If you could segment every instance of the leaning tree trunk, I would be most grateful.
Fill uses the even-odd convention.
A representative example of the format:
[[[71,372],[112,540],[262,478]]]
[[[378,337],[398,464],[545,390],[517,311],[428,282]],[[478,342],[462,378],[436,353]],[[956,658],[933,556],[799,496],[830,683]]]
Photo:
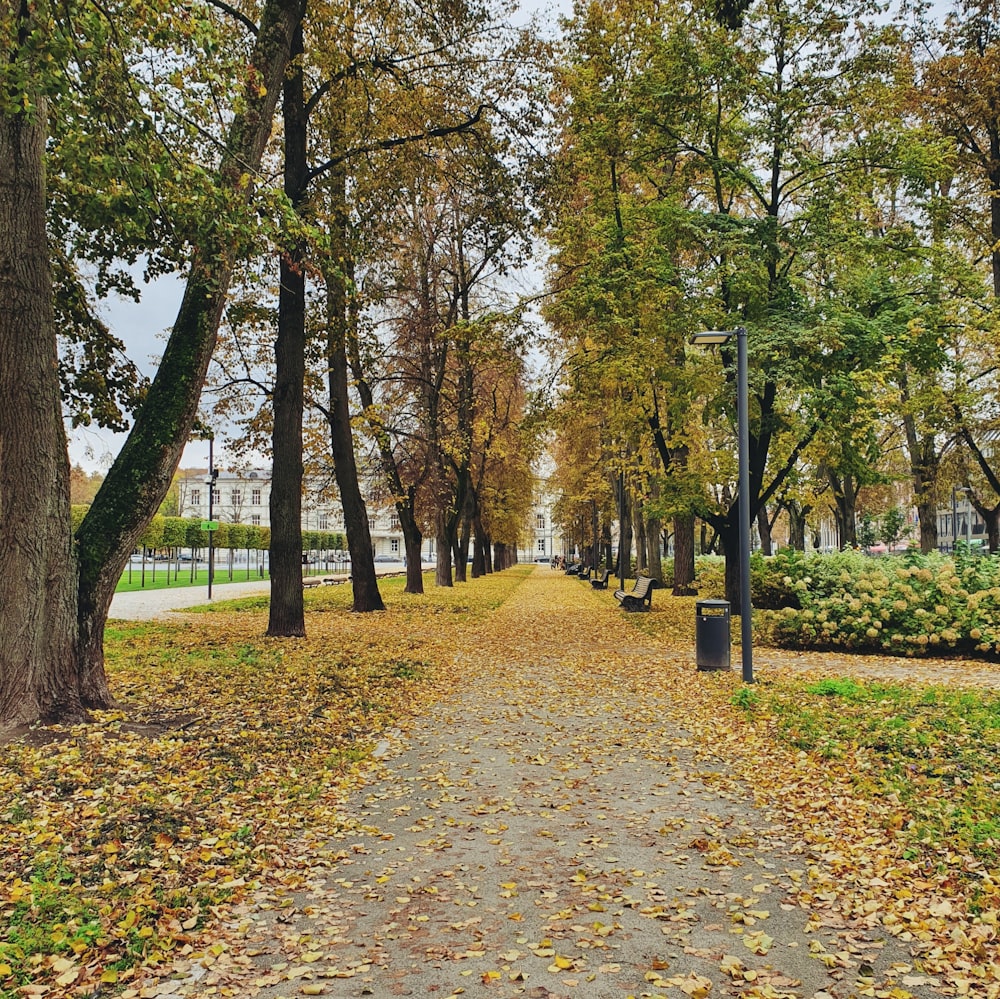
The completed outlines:
[[[362,496],[353,445],[348,399],[347,361],[342,337],[334,335],[329,356],[330,428],[336,479],[343,509],[345,528],[351,560],[354,612],[385,610],[377,583],[367,509]],[[336,325],[331,321],[331,330]]]
[[[267,635],[284,637],[305,636],[302,572],[302,542],[301,519],[303,471],[302,446],[306,335],[306,285],[303,264],[305,249],[303,238],[296,236],[280,255],[277,335],[275,342],[275,382],[272,400],[273,410],[272,447],[273,472],[269,502],[271,529],[270,556],[271,594]],[[308,183],[307,126],[302,67],[303,41],[301,24],[292,39],[292,68],[283,85],[284,157],[284,191],[296,212],[304,200]]]
[[[46,101],[39,99],[32,115],[0,115],[0,303],[0,478],[0,665],[0,729],[35,722],[81,720],[84,706],[77,664],[77,574],[70,520],[69,465],[61,407],[51,277],[46,228],[46,196],[44,166]],[[111,702],[106,685],[89,699],[96,707]]]
[[[350,320],[348,302],[346,263],[349,259],[347,232],[347,170],[342,154],[344,143],[344,121],[346,102],[342,100],[338,104],[330,135],[331,156],[341,161],[330,172],[329,192],[334,215],[330,228],[332,266],[324,273],[327,289],[327,346],[329,405],[328,414],[335,474],[341,500],[351,562],[354,612],[385,610],[378,587],[367,509],[362,496],[355,455],[348,394],[349,374],[347,347]]]
[[[103,654],[104,627],[117,582],[133,548],[165,497],[196,418],[207,369],[213,352],[239,245],[234,244],[232,227],[215,218],[207,221],[191,265],[182,302],[157,371],[131,431],[76,535],[80,572],[78,609],[80,685],[85,705],[103,706],[109,701]],[[304,12],[303,0],[268,0],[264,8],[255,45],[245,71],[245,86],[241,110],[233,117],[218,174],[219,191],[241,215],[255,186],[244,182],[247,175],[256,170],[271,134],[275,107],[289,59],[291,37]]]

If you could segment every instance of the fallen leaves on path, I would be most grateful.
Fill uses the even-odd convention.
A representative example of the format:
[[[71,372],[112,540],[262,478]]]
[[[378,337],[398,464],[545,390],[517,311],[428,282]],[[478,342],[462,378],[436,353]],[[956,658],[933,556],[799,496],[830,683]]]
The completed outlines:
[[[940,994],[998,996],[996,872],[963,856],[939,855],[936,869],[907,858],[894,828],[898,803],[860,795],[848,759],[825,760],[780,743],[731,703],[737,678],[693,670],[690,608],[663,595],[650,615],[622,615],[610,598],[557,574],[521,569],[413,599],[388,586],[386,614],[351,615],[341,590],[310,594],[309,640],[264,640],[261,615],[212,613],[176,626],[140,626],[111,639],[113,682],[127,709],[44,747],[13,745],[3,748],[2,912],[7,928],[0,972],[9,994],[92,995],[99,983],[127,999],[167,996],[235,996],[463,994],[484,989],[507,996],[660,995],[903,999]]]

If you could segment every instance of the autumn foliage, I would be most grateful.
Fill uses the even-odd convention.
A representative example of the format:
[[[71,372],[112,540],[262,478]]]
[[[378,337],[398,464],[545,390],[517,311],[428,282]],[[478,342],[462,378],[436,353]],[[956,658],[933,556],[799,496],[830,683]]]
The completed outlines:
[[[628,751],[610,735],[590,764],[608,773],[630,753],[683,753],[687,786],[761,808],[754,849],[779,840],[802,858],[792,899],[818,920],[856,920],[894,938],[916,956],[898,981],[947,982],[961,994],[994,996],[1000,988],[1000,967],[992,961],[1000,896],[996,790],[991,778],[1000,703],[957,666],[939,673],[966,689],[947,690],[909,682],[910,661],[758,651],[759,684],[741,687],[735,673],[700,673],[693,668],[693,600],[656,591],[651,612],[624,616],[609,594],[545,568],[519,567],[425,595],[404,595],[401,580],[386,582],[386,613],[351,615],[346,586],[308,592],[309,639],[277,641],[260,636],[266,601],[256,598],[163,624],[118,624],[109,631],[108,664],[122,710],[104,713],[88,727],[34,731],[0,749],[0,850],[5,859],[0,884],[0,995],[91,996],[98,985],[127,999],[154,995],[180,965],[199,974],[185,994],[251,994],[255,973],[234,914],[263,899],[280,914],[319,860],[349,851],[365,830],[352,798],[378,770],[380,758],[432,704],[477,692],[483,723],[502,725],[510,704],[523,702],[557,720],[562,710],[595,714],[613,698],[631,732]],[[265,978],[306,994],[323,994],[323,955],[304,944],[295,967],[272,969]],[[724,975],[754,991],[748,963],[770,947],[766,924],[737,928],[747,947],[716,965]],[[731,865],[742,827],[692,846],[690,863]],[[674,980],[704,990],[704,980],[679,977],[655,962],[645,973],[652,987],[669,989]],[[848,965],[821,947],[814,957],[835,971]],[[447,740],[474,746],[476,734],[455,729]],[[518,746],[544,773],[544,761],[537,748]],[[849,677],[855,662],[878,682]],[[482,874],[510,881],[514,867]],[[535,671],[549,684],[541,704]],[[538,664],[515,673],[511,660]],[[556,974],[571,971],[546,956]]]

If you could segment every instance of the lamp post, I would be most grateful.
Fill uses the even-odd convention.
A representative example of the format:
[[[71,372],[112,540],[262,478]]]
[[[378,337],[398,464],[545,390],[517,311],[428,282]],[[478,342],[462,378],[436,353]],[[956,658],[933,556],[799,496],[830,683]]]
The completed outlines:
[[[750,567],[750,518],[749,457],[748,366],[747,330],[739,326],[732,330],[710,331],[693,334],[690,338],[690,344],[701,346],[726,344],[734,335],[737,340],[737,387],[739,495],[740,582],[742,678],[745,683],[754,683],[752,659],[752,613]]]
[[[213,515],[215,485],[218,477],[218,470],[214,468],[213,453],[213,446],[214,436],[209,435],[208,439],[209,449],[207,486],[208,488],[208,600],[212,600],[212,590],[214,570]]]

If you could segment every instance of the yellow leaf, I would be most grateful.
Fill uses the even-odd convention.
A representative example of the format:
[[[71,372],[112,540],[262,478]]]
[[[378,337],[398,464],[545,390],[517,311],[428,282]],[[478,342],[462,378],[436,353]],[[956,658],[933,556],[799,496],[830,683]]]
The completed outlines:
[[[749,934],[744,934],[743,939],[744,945],[755,954],[762,955],[766,955],[769,951],[774,941],[774,939],[762,931]]]
[[[302,985],[300,990],[302,994],[313,996],[323,995],[325,990],[323,985],[319,983],[306,983]]]
[[[79,967],[73,967],[57,977],[55,980],[57,984],[64,987],[70,985],[75,982],[79,975],[81,970]]]
[[[107,969],[102,974],[100,978],[101,983],[106,984],[116,984],[118,980],[118,972],[113,969]]]

